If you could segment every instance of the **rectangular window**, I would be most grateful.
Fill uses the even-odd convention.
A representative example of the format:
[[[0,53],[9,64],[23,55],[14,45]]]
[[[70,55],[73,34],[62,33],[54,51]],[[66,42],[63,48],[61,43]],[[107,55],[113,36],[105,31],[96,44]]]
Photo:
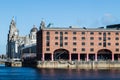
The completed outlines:
[[[100,38],[99,36],[99,40],[102,40],[101,36]]]
[[[60,35],[63,35],[63,32],[60,32]]]
[[[86,45],[85,44],[85,42],[82,42],[82,46]]]
[[[50,36],[46,36],[46,40],[50,40]]]
[[[65,40],[68,40],[68,37],[64,37]]]
[[[94,32],[90,32],[90,35],[94,35]]]
[[[58,34],[57,30],[55,33],[56,34]]]
[[[63,47],[63,32],[60,32],[60,47]]]
[[[94,40],[94,37],[90,37],[90,40]]]
[[[110,36],[109,38],[108,36],[108,40],[111,40]]]
[[[68,32],[65,32],[65,34],[68,34]]]
[[[46,34],[49,35],[50,35],[50,32],[47,31]]]
[[[103,37],[103,41],[106,41],[106,37]]]
[[[91,42],[90,45],[93,46],[94,44],[95,43]]]
[[[103,36],[106,37],[106,33],[104,31]]]
[[[103,45],[101,44],[103,43],[98,43],[99,46]]]
[[[77,32],[73,32],[74,36],[76,33]]]
[[[76,42],[73,42],[73,45],[76,45]]]
[[[119,40],[119,36],[118,38],[117,36],[115,40]]]
[[[82,51],[85,51],[85,48],[82,48]]]
[[[58,40],[58,37],[55,37],[55,40]]]
[[[106,42],[103,42],[103,47],[106,47]]]
[[[119,52],[119,48],[116,48],[116,52]]]
[[[73,48],[73,51],[76,51],[76,48]]]
[[[112,43],[108,43],[108,46],[112,45],[110,44]]]
[[[85,32],[81,32],[82,35],[85,35]]]
[[[119,43],[115,43],[116,46],[119,46]]]
[[[48,41],[46,41],[46,46],[50,46],[50,42]]]
[[[119,33],[117,32],[114,34],[119,35]]]
[[[85,40],[85,37],[82,37],[82,40]]]
[[[91,53],[93,50],[94,52],[94,48],[90,48]]]
[[[55,45],[58,45],[58,42],[55,42]]]
[[[66,43],[65,41],[64,45],[68,45],[67,41]]]
[[[46,48],[46,51],[50,51],[50,48]]]
[[[99,32],[99,36],[100,35],[103,33]]]
[[[108,35],[111,35],[110,31],[109,33],[108,31]]]
[[[76,40],[76,37],[73,37],[73,40]]]

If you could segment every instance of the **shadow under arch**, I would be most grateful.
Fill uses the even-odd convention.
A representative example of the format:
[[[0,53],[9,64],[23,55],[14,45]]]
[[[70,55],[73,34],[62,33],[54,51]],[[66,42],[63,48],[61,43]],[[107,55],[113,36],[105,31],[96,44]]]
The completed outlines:
[[[65,49],[56,49],[54,52],[54,56],[53,54],[54,57],[55,62],[57,60],[69,60],[69,51]]]
[[[98,56],[98,60],[112,60],[112,51],[108,49],[101,49],[97,52]]]

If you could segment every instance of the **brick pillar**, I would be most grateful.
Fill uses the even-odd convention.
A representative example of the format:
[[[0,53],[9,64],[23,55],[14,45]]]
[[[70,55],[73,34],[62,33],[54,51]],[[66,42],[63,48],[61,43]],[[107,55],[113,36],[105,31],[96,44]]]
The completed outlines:
[[[95,55],[95,61],[97,61],[97,52]]]
[[[112,61],[114,61],[114,54],[112,54]]]
[[[89,54],[86,54],[86,61],[89,61]]]
[[[69,52],[69,61],[71,61],[71,54]]]
[[[44,58],[44,54],[42,54],[42,61],[46,60]]]
[[[78,52],[78,61],[80,61],[80,54]]]
[[[51,58],[52,62],[54,59],[53,58],[53,54],[51,54]]]

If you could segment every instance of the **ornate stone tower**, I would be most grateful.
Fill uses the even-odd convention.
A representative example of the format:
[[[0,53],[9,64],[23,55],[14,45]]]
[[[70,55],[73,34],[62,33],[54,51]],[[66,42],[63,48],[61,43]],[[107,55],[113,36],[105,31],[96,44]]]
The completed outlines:
[[[35,24],[31,30],[29,35],[24,36],[20,36],[19,33],[18,29],[16,28],[16,24],[14,20],[15,19],[12,19],[9,27],[9,30],[7,44],[7,50],[6,55],[7,53],[7,58],[12,59],[16,58],[20,58],[21,59],[23,51],[22,50],[28,47],[31,47],[35,49],[33,49],[32,50],[36,51],[36,48],[35,48],[34,47],[33,44],[36,45],[36,34],[38,30],[36,26],[35,28]],[[41,27],[44,27],[45,24],[43,23],[45,22],[41,23]],[[24,52],[27,53],[29,52]]]
[[[16,22],[15,24],[14,18],[12,18],[9,28],[8,38],[7,43],[7,57],[11,59],[14,58],[18,57],[17,56],[18,50],[18,44],[17,40],[18,42],[19,32],[16,27]]]
[[[42,20],[40,24],[40,29],[46,28],[45,27],[45,22]]]

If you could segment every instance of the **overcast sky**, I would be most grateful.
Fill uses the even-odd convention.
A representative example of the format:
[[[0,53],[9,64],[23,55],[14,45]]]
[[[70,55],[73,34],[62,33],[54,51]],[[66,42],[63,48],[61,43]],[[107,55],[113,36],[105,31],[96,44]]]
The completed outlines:
[[[5,54],[6,52],[7,36],[9,28],[10,23],[13,16],[15,17],[16,24],[18,29],[19,29],[20,35],[25,35],[29,34],[30,31],[34,24],[37,28],[39,28],[40,23],[42,19],[46,22],[46,26],[49,23],[53,23],[53,26],[56,27],[66,27],[73,26],[84,27],[95,28],[104,26],[112,24],[116,24],[120,23],[120,0],[0,0],[0,40],[0,51],[1,55],[3,53]]]

